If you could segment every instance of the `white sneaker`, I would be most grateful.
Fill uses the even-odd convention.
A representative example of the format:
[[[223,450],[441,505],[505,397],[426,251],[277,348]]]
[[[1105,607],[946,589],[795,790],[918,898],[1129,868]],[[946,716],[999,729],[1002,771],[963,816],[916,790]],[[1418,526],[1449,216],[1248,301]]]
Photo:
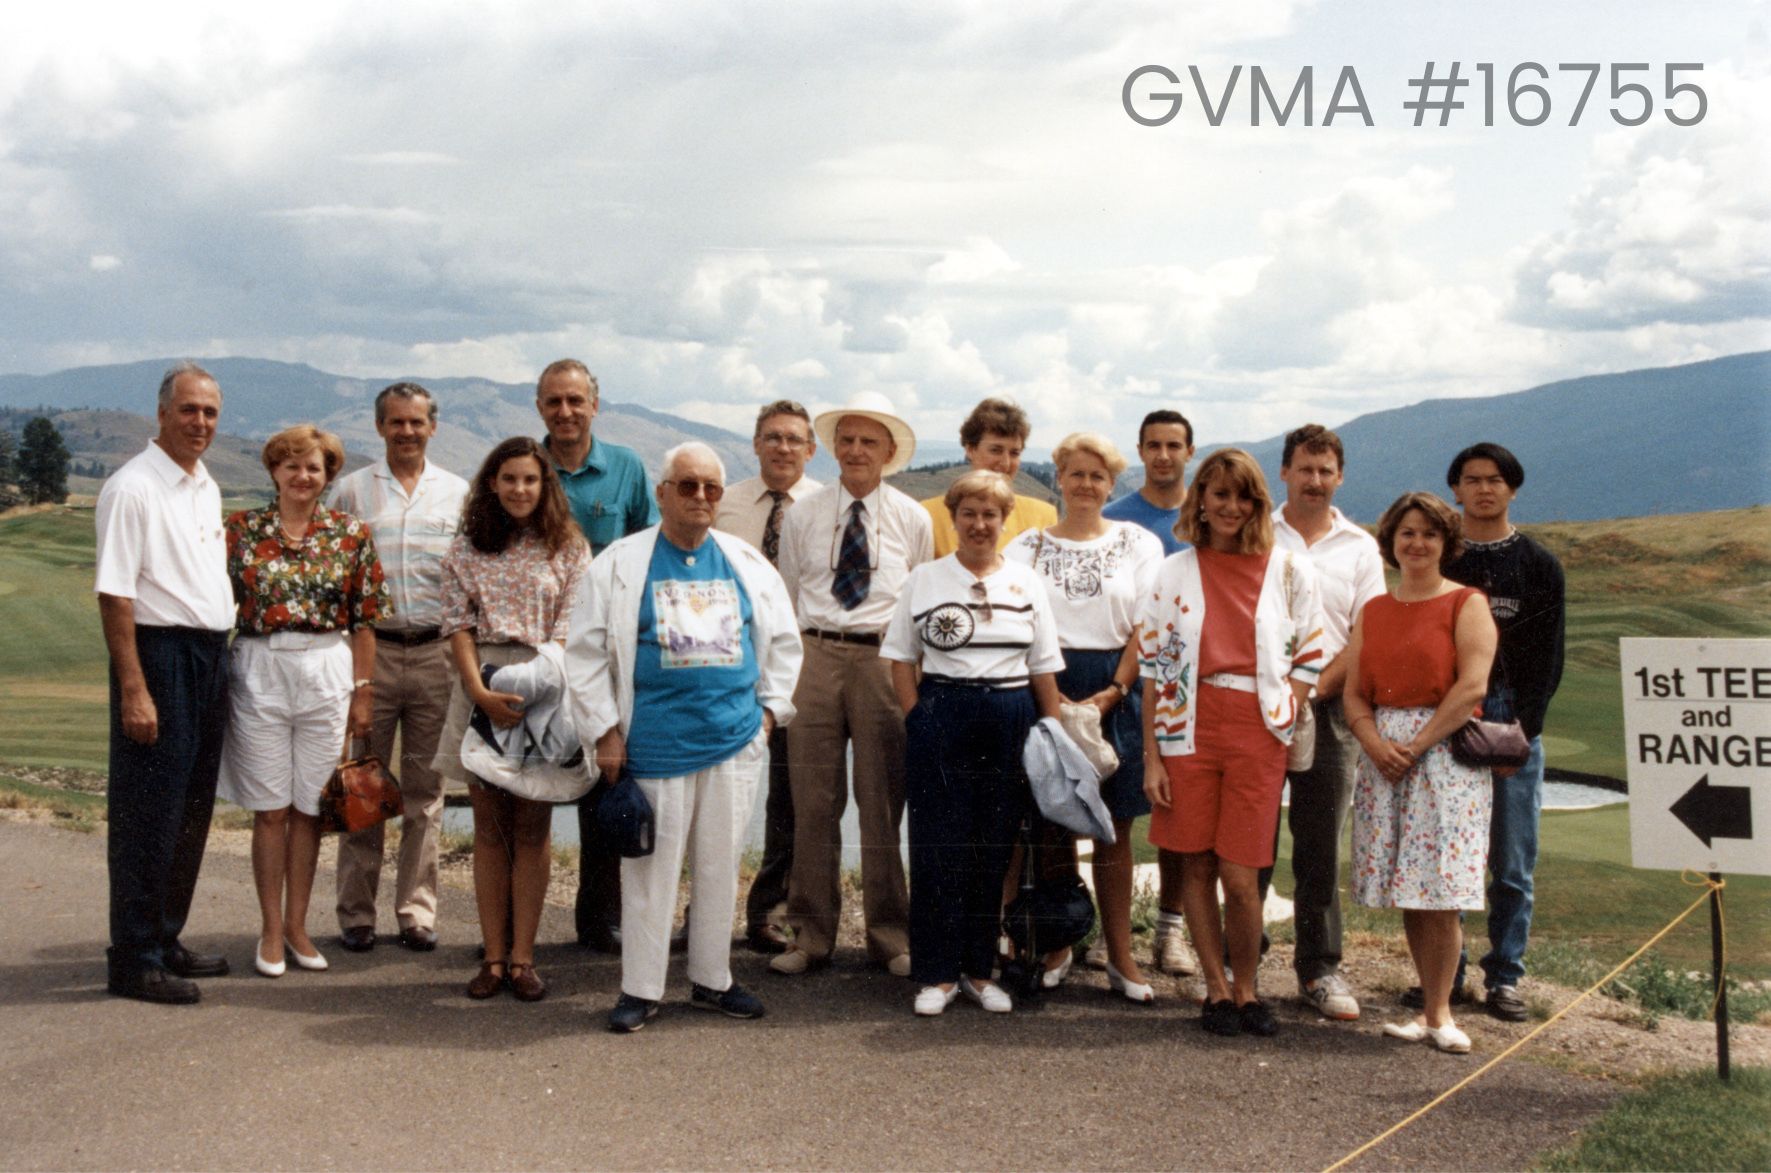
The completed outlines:
[[[1450,1021],[1440,1028],[1426,1027],[1425,1032],[1426,1037],[1436,1049],[1442,1052],[1454,1054],[1468,1054],[1471,1048],[1471,1041],[1465,1032]]]
[[[1198,972],[1197,958],[1186,937],[1184,927],[1180,924],[1158,920],[1153,950],[1153,962],[1158,971],[1174,975],[1192,975]]]
[[[969,999],[973,1001],[986,1011],[993,1013],[1007,1013],[1013,1010],[1012,999],[1006,990],[994,982],[982,985],[974,984],[969,977],[962,977],[959,987]]]
[[[1300,993],[1302,1000],[1316,1008],[1324,1017],[1339,1021],[1356,1021],[1360,1015],[1360,1008],[1347,983],[1338,973],[1331,973],[1301,986]]]
[[[939,1016],[954,1002],[959,992],[958,985],[945,989],[938,985],[929,985],[921,988],[914,1001],[914,1013],[919,1016]]]

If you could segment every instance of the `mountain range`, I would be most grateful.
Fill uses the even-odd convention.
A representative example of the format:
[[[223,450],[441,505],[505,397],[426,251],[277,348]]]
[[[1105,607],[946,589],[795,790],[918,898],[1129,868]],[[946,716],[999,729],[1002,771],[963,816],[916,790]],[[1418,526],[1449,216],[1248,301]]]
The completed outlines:
[[[1346,448],[1347,480],[1336,501],[1350,517],[1371,523],[1397,494],[1417,487],[1445,492],[1445,471],[1453,453],[1478,439],[1499,442],[1518,455],[1528,475],[1513,512],[1518,521],[1575,520],[1734,508],[1771,502],[1771,350],[1678,366],[1575,378],[1498,396],[1434,400],[1357,417],[1336,427]],[[224,437],[209,460],[219,481],[231,489],[256,493],[266,487],[256,450],[264,437],[289,424],[310,420],[340,435],[356,462],[380,454],[371,408],[374,394],[390,380],[337,376],[305,365],[250,358],[205,359],[224,390]],[[45,375],[0,375],[0,407],[51,409],[75,458],[113,466],[139,450],[153,431],[152,398],[168,359],[65,370]],[[541,435],[532,386],[469,378],[419,379],[436,394],[443,416],[432,457],[468,476],[491,444],[512,434]],[[597,436],[635,448],[656,477],[664,451],[685,439],[702,439],[720,453],[734,479],[756,471],[749,437],[640,405],[604,400],[595,425]],[[1276,479],[1283,436],[1243,444]],[[919,442],[918,465],[958,458],[958,444],[932,439]],[[836,470],[827,453],[819,451],[811,473],[828,479]],[[1128,490],[1141,482],[1135,462],[1122,483]],[[1113,437],[1130,456],[1134,437]]]

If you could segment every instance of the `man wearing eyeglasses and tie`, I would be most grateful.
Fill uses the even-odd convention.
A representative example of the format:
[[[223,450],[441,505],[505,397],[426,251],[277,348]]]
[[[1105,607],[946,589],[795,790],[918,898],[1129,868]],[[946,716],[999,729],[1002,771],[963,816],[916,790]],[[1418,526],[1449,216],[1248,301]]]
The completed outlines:
[[[752,442],[762,473],[730,486],[720,504],[715,528],[739,537],[757,549],[776,566],[788,508],[823,486],[803,473],[817,446],[808,411],[797,402],[781,399],[760,409]],[[763,857],[746,902],[747,941],[754,951],[779,954],[788,947],[783,924],[793,857],[794,815],[789,775],[786,729],[777,727],[770,736]]]
[[[771,959],[772,971],[796,976],[827,964],[834,949],[840,912],[841,818],[850,785],[844,754],[853,749],[853,789],[859,817],[864,915],[869,956],[896,976],[909,976],[907,887],[899,843],[905,797],[903,716],[892,687],[889,664],[879,657],[881,637],[912,568],[933,558],[933,533],[928,514],[914,499],[884,483],[884,478],[908,465],[916,446],[913,432],[878,392],[859,392],[844,407],[818,415],[813,430],[842,467],[840,480],[799,500],[788,514],[779,549],[779,569],[793,599],[804,639],[804,666],[794,700],[798,715],[787,733],[795,828],[787,919],[795,934],[792,948]]]

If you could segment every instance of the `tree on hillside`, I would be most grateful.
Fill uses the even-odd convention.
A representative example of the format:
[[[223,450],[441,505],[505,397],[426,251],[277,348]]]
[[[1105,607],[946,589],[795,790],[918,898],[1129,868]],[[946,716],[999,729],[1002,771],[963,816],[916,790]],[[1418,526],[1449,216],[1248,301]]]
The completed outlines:
[[[10,431],[0,422],[0,509],[5,509],[22,503],[22,496],[14,483],[16,479],[15,454],[16,444]]]
[[[18,485],[29,503],[60,503],[68,497],[67,482],[70,454],[58,429],[47,417],[37,416],[26,424],[16,460]]]

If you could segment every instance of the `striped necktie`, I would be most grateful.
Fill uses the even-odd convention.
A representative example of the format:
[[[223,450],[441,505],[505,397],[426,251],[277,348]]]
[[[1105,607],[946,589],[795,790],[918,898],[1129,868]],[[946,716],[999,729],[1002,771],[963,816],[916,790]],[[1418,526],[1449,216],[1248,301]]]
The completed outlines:
[[[856,499],[851,505],[848,518],[842,536],[833,583],[833,592],[838,603],[846,610],[853,610],[865,600],[870,590],[869,550],[864,520],[864,503]]]

